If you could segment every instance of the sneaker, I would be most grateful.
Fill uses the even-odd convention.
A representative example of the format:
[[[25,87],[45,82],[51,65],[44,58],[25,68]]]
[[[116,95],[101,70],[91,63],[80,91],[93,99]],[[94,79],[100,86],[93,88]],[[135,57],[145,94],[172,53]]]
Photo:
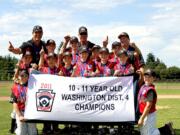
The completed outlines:
[[[171,135],[175,135],[175,132],[173,128],[173,124],[174,123],[170,122],[164,125],[166,125],[167,126],[171,133]]]

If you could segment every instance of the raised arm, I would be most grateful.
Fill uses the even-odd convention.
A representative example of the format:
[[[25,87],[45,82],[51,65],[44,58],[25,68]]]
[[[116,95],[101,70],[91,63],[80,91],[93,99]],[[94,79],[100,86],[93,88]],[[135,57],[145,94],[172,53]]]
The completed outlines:
[[[70,39],[70,36],[68,35],[64,37],[64,41],[62,46],[60,50],[60,54],[63,54],[65,50]]]
[[[44,68],[44,56],[45,52],[43,48],[42,48],[40,52],[40,57],[39,64],[39,68],[40,70],[43,66]]]
[[[21,54],[22,52],[20,48],[14,48],[14,47],[10,41],[9,40],[9,45],[8,50],[13,53],[16,54]]]

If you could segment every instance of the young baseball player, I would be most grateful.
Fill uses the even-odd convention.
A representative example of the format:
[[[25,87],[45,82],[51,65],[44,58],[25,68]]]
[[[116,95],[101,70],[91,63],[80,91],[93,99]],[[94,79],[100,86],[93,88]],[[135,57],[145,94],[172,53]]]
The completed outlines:
[[[53,75],[58,74],[59,70],[56,65],[57,59],[57,55],[53,53],[49,53],[47,57],[47,62],[48,66],[46,66],[48,67],[44,66],[44,62],[43,61],[44,55],[42,54],[41,53],[39,65],[39,69],[42,73],[49,74],[55,74]]]
[[[74,36],[73,35],[70,39],[70,45],[72,52],[71,51],[72,55],[72,64],[74,65],[78,62],[79,58],[78,49],[78,38]]]
[[[37,69],[37,65],[34,63],[32,63],[33,57],[31,52],[29,51],[25,51],[27,52],[23,52],[25,53],[23,54],[21,59],[20,59],[16,65],[15,73],[13,79],[15,82],[18,82],[18,78],[19,70],[23,70],[22,69],[28,70],[29,74],[31,72],[32,68],[35,69]]]
[[[34,67],[31,65],[33,65],[32,63],[33,57],[31,52],[27,50],[27,51],[24,52],[21,59],[20,59],[16,65],[15,73],[13,79],[15,83],[19,83],[20,79],[19,81],[19,74],[20,70],[24,70],[23,69],[28,71],[30,73],[31,68]],[[10,132],[13,133],[14,133],[14,129],[16,128],[15,115],[15,111],[13,110],[12,114],[11,112],[11,117],[12,119]],[[10,102],[12,102],[11,100]]]
[[[11,96],[13,104],[13,107],[16,113],[16,116],[17,128],[15,132],[18,135],[27,135],[25,134],[32,135],[36,135],[37,133],[36,124],[32,123],[26,123],[24,118],[25,102],[26,100],[27,86],[29,74],[27,70],[21,70],[18,77],[20,81],[19,84],[15,83],[12,88],[12,94]]]
[[[90,58],[90,60],[94,62],[96,66],[98,63],[99,61],[100,63],[99,52],[99,51],[101,47],[98,45],[94,45],[92,49],[92,54]]]
[[[115,41],[115,42],[112,43],[112,55],[110,55],[110,61],[116,64],[120,62],[119,61],[117,54],[120,50],[121,48],[120,42]]]
[[[138,126],[140,127],[140,131],[141,135],[161,135],[159,134],[166,135],[174,135],[174,131],[172,127],[172,123],[164,124],[166,125],[160,128],[159,129],[155,127],[156,121],[156,109],[157,95],[154,84],[153,83],[155,79],[155,73],[153,70],[149,69],[147,69],[144,74],[144,81],[145,83],[141,88],[138,95],[139,109],[141,115],[138,121]]]
[[[63,58],[64,66],[62,66],[60,70],[59,75],[62,76],[70,77],[72,75],[73,69],[72,58],[72,54],[69,52],[64,52],[63,54]],[[64,127],[64,129],[60,132],[66,134],[72,131],[69,130],[71,129],[69,128],[73,126],[72,125],[70,126],[69,124],[65,124]]]
[[[57,61],[57,55],[53,53],[49,53],[47,57],[47,62],[48,66],[46,67],[45,68],[43,60],[44,58],[44,53],[41,53],[40,56],[39,69],[41,73],[47,74],[58,75],[59,71],[59,70],[56,65]],[[50,123],[52,122],[46,122],[48,123],[44,123],[43,132],[43,133],[48,134],[54,133],[55,132],[59,132],[58,126],[59,125],[55,123],[55,124]]]
[[[98,63],[96,67],[96,76],[112,76],[113,74],[113,70],[114,64],[109,61],[109,52],[108,48],[102,47],[99,52],[99,55],[101,62]]]
[[[48,54],[53,53],[54,53],[55,47],[56,49],[56,44],[54,40],[50,39],[48,40],[47,41],[45,45],[47,51],[44,55],[44,66],[47,67],[48,66],[47,62],[47,58]],[[40,51],[40,53],[41,53],[41,52]]]
[[[66,76],[70,77],[71,76],[73,71],[72,58],[72,54],[69,52],[65,52],[63,55],[63,59],[64,65],[60,70],[59,75],[62,76]]]
[[[118,59],[119,62],[115,65],[114,69],[115,70],[114,75],[115,76],[122,76],[129,75],[134,73],[134,68],[131,63],[130,65],[128,62],[128,55],[126,50],[121,50],[117,53]]]
[[[79,55],[80,55],[80,59],[76,64],[74,67],[72,75],[74,77],[78,77],[78,76],[82,77],[86,77],[93,76],[94,74],[93,72],[94,64],[90,61],[88,59],[89,54],[87,49],[86,47],[82,47],[80,50]]]

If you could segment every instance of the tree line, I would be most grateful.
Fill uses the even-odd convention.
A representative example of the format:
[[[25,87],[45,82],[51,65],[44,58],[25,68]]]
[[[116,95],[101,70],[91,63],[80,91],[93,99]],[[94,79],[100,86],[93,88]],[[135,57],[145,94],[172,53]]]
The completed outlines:
[[[17,62],[18,62],[18,59],[14,57],[12,57],[9,55],[7,56],[0,56],[0,81],[4,80],[2,81],[12,80],[14,74],[14,70]]]
[[[158,80],[163,80],[161,81],[168,80],[180,80],[180,68],[176,66],[167,67],[165,63],[163,62],[158,58],[156,58],[154,54],[150,53],[147,55],[146,64],[145,68],[149,68],[154,69],[157,75]],[[14,72],[15,67],[17,62],[18,62],[18,59],[9,55],[7,56],[0,56],[0,81],[7,81],[12,80]]]
[[[163,62],[158,58],[156,58],[154,54],[150,53],[147,55],[146,64],[145,68],[149,68],[154,69],[155,73],[156,71],[157,79],[164,81],[162,80],[180,80],[180,68],[176,66],[167,67],[165,63]]]

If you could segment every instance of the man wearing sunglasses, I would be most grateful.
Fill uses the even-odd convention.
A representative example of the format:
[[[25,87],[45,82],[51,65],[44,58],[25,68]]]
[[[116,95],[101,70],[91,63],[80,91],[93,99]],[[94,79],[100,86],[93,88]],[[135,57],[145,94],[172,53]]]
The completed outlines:
[[[88,40],[88,31],[86,27],[82,26],[79,28],[79,47],[82,48],[80,47],[85,46],[88,50],[88,51],[92,50],[92,49],[95,44],[89,41]]]

